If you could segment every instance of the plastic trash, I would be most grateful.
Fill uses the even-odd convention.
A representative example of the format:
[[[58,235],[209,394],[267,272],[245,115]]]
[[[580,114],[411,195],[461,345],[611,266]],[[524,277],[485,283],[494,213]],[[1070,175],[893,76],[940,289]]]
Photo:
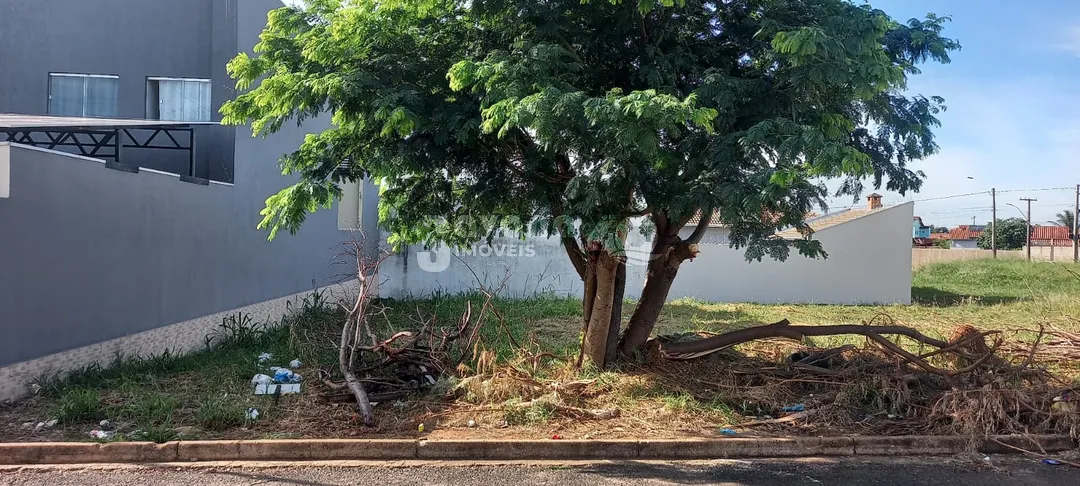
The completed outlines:
[[[1040,461],[1043,463],[1049,465],[1061,465],[1064,464],[1060,461],[1052,459],[1047,458]]]
[[[246,413],[246,418],[250,420],[256,420],[259,416],[259,412],[257,409],[253,408],[249,408]]]
[[[262,363],[272,359],[272,355],[269,353],[264,353],[266,352],[262,353],[258,356],[258,362]]]
[[[270,372],[275,373],[279,370],[284,369],[281,367],[277,366],[273,366],[269,368]]]
[[[45,427],[49,427],[50,428],[56,426],[58,423],[58,419],[52,419],[46,422],[45,423]]]
[[[96,429],[89,432],[91,438],[102,440],[106,439],[110,439],[115,433],[111,431],[105,431]]]
[[[294,359],[289,363],[289,367],[295,369],[299,368],[302,366],[302,362],[298,359]]]
[[[467,427],[471,428],[475,428],[477,425],[475,421],[475,420],[470,419],[467,423]]]
[[[552,441],[553,440],[561,440],[562,438],[562,436],[558,434],[555,434],[551,436]]]
[[[420,423],[417,428],[418,432],[424,432],[425,428],[424,424],[422,423]]]
[[[802,412],[806,409],[804,404],[795,404],[797,405],[787,406],[782,408],[781,411],[787,413],[798,412]]]
[[[732,436],[737,435],[737,432],[735,430],[728,428],[722,428],[724,429],[719,429],[719,433],[723,435],[727,435]]]
[[[290,370],[282,368],[275,371],[274,375],[273,380],[278,383],[298,383],[302,381],[302,376],[293,372]]]
[[[251,383],[255,385],[266,385],[271,383],[274,379],[273,377],[263,374],[257,374],[251,379]]]
[[[111,425],[109,420],[103,420],[99,422],[99,426],[100,426],[102,430],[107,430]]]

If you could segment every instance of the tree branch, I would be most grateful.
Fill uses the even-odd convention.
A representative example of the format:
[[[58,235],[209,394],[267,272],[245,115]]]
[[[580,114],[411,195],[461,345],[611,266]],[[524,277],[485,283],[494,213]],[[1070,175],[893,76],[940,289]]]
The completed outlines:
[[[694,244],[699,242],[706,232],[711,220],[714,209],[709,205],[708,207],[704,208],[702,212],[697,225],[692,233],[685,241],[690,244]]]

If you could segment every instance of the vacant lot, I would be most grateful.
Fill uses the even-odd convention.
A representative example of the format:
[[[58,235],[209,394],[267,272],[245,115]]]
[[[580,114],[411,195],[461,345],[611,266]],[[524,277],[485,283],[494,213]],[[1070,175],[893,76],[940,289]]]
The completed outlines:
[[[92,440],[88,433],[106,419],[115,440],[155,440],[239,437],[249,438],[382,436],[489,437],[614,437],[633,436],[666,437],[715,435],[718,427],[733,427],[775,414],[784,403],[817,407],[827,419],[795,429],[742,430],[738,433],[904,433],[929,431],[930,397],[896,395],[887,378],[840,388],[838,381],[798,375],[778,382],[747,378],[749,369],[783,370],[785,357],[799,347],[829,347],[845,341],[866,347],[862,338],[841,337],[798,343],[772,340],[747,344],[703,360],[675,363],[640,360],[613,372],[577,371],[562,363],[573,360],[580,329],[580,300],[550,297],[498,303],[508,328],[492,324],[484,329],[483,347],[497,352],[507,370],[530,374],[537,384],[579,381],[588,385],[571,401],[589,409],[620,409],[620,418],[590,421],[536,401],[550,390],[520,386],[500,371],[476,387],[446,393],[458,380],[444,377],[438,391],[376,406],[379,423],[374,430],[360,426],[350,405],[328,399],[334,392],[317,379],[320,370],[334,372],[341,313],[315,295],[293,317],[269,327],[240,315],[227,319],[216,334],[208,337],[213,348],[190,356],[117,357],[117,361],[76,371],[69,378],[40,377],[40,395],[0,409],[0,440]],[[983,260],[936,265],[918,271],[913,278],[913,306],[868,306],[714,304],[682,300],[667,304],[656,333],[721,332],[787,318],[796,324],[895,323],[915,327],[928,335],[946,338],[957,325],[1010,331],[1010,339],[1033,340],[1040,326],[1072,331],[1080,331],[1080,265]],[[419,319],[455,320],[465,306],[466,296],[428,300],[383,302],[386,310],[375,318],[385,330],[411,328]],[[279,398],[252,395],[250,378],[273,365],[284,366],[295,357],[305,362],[299,371],[306,379],[303,394]],[[528,342],[558,357],[530,370],[511,347],[509,333],[517,343]],[[1076,365],[1053,366],[1066,381],[1075,374]],[[57,419],[57,426],[36,429],[37,423]],[[259,353],[272,353],[270,362],[258,363]],[[260,411],[257,419],[248,418],[251,408]],[[418,423],[426,424],[426,432],[417,432]]]

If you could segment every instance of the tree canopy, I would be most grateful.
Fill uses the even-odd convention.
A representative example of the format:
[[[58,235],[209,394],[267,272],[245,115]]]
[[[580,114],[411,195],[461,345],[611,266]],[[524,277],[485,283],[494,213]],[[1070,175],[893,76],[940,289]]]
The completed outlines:
[[[996,242],[997,249],[1004,250],[1011,250],[1022,249],[1026,243],[1029,230],[1026,220],[1022,218],[1014,217],[1016,218],[998,219],[995,225],[988,226],[986,230],[981,234],[977,240],[977,246],[982,249],[991,249],[991,234],[995,233]]]
[[[651,329],[680,263],[693,255],[703,224],[686,239],[678,233],[696,213],[713,214],[730,229],[732,247],[745,248],[747,259],[786,258],[792,249],[811,257],[826,255],[804,221],[812,209],[825,207],[827,178],[842,180],[836,195],[859,197],[865,182],[902,193],[918,190],[924,177],[907,165],[937,151],[932,131],[944,106],[941,97],[905,94],[907,80],[926,61],[948,62],[958,43],[941,35],[947,18],[932,15],[899,23],[880,10],[842,0],[424,0],[310,0],[305,8],[282,8],[271,12],[254,57],[241,54],[228,65],[243,93],[222,108],[227,123],[250,124],[255,134],[269,134],[287,124],[330,113],[332,127],[311,136],[279,162],[285,174],[297,174],[300,180],[268,199],[261,227],[297,231],[308,213],[333,204],[342,181],[373,177],[380,185],[380,222],[394,244],[467,244],[499,233],[559,235],[586,285],[586,321],[590,332],[619,337],[602,322],[621,301],[621,291],[609,292],[620,272],[622,243],[632,217],[647,218],[640,229],[654,234],[648,284],[620,348],[625,353],[641,346]],[[800,229],[805,237],[789,243],[772,235],[786,226]],[[599,290],[602,313],[591,315],[589,293]],[[603,363],[605,354],[595,349],[588,356]]]

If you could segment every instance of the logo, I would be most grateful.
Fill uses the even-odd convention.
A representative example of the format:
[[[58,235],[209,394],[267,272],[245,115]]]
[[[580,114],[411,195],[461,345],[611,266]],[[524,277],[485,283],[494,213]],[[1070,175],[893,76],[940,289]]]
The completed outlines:
[[[521,245],[512,244],[479,245],[475,244],[465,249],[451,249],[443,244],[431,250],[417,252],[417,263],[421,270],[431,273],[439,273],[448,269],[450,265],[452,256],[463,257],[478,257],[483,258],[496,257],[500,258],[507,257],[513,258],[520,257],[531,258],[536,256],[534,245],[530,244]]]

